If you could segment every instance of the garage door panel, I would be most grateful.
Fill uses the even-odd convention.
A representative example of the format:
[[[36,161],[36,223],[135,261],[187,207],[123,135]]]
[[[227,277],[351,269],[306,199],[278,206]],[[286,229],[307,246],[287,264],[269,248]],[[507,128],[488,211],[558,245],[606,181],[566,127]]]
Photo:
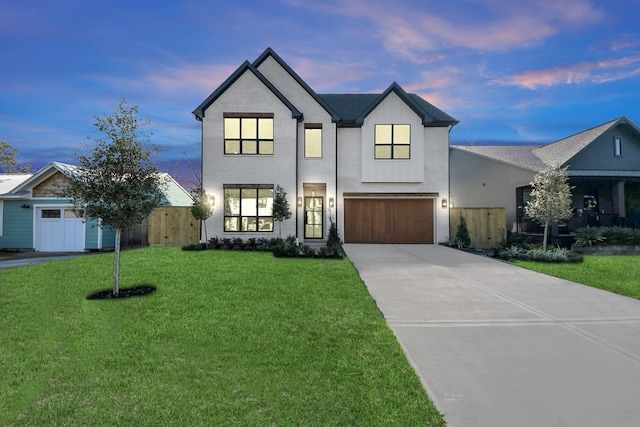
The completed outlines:
[[[433,199],[345,199],[345,242],[350,243],[434,243],[434,224]]]
[[[69,209],[61,208],[47,208],[38,209],[36,213],[36,250],[42,252],[80,252],[84,251],[85,225],[82,218],[74,214],[65,215]]]

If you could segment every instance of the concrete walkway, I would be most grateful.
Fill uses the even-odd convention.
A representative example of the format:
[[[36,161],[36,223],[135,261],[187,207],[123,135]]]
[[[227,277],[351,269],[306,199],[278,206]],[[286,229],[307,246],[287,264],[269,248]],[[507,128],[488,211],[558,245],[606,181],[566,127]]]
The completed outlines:
[[[640,426],[640,301],[525,270],[497,260],[435,245],[377,245],[345,244],[344,248],[421,378],[430,397],[446,417],[449,427],[602,426]]]

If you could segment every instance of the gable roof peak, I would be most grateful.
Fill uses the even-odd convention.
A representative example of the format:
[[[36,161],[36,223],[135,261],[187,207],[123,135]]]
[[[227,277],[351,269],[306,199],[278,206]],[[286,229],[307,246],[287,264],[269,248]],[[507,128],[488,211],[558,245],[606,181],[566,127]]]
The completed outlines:
[[[423,126],[453,126],[459,123],[456,119],[431,104],[418,95],[412,93],[408,93],[403,89],[401,85],[394,81],[383,93],[379,95],[371,105],[356,119],[356,123],[360,124],[364,123],[364,119],[392,92],[396,94],[406,104],[422,119]]]
[[[194,110],[192,112],[195,116],[197,120],[202,121],[205,115],[205,110],[212,104],[231,86],[246,72],[250,72],[257,78],[285,105],[292,111],[292,117],[302,121],[302,114],[274,85],[252,64],[249,61],[245,60],[239,68],[230,76],[208,97]]]

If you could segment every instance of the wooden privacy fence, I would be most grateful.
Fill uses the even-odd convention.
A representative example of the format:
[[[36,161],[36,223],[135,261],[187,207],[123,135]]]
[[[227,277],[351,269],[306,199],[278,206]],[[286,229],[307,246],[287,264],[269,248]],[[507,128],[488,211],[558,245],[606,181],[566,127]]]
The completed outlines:
[[[147,219],[137,226],[123,231],[122,240],[123,247],[144,246],[182,246],[199,243],[200,237],[200,221],[193,218],[190,207],[177,207],[169,206],[155,209]]]
[[[506,212],[505,208],[450,208],[450,237],[451,241],[455,241],[455,237],[459,226],[461,216],[466,219],[467,227],[471,240],[472,246],[479,248],[489,248],[494,245],[500,244],[506,240]]]
[[[148,244],[152,246],[181,246],[199,243],[200,237],[200,221],[195,219],[192,215],[190,207],[162,207],[154,210],[149,218],[148,237]]]

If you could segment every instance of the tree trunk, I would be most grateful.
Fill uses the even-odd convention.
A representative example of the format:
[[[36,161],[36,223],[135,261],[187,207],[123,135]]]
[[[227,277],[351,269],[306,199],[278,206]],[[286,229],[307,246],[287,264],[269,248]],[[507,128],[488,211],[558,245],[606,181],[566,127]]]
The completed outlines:
[[[543,233],[543,250],[546,251],[547,245],[547,238],[549,222],[547,221],[545,224]]]
[[[115,242],[114,272],[113,295],[117,297],[119,294],[119,269],[120,249],[121,233],[121,229],[116,229]]]

